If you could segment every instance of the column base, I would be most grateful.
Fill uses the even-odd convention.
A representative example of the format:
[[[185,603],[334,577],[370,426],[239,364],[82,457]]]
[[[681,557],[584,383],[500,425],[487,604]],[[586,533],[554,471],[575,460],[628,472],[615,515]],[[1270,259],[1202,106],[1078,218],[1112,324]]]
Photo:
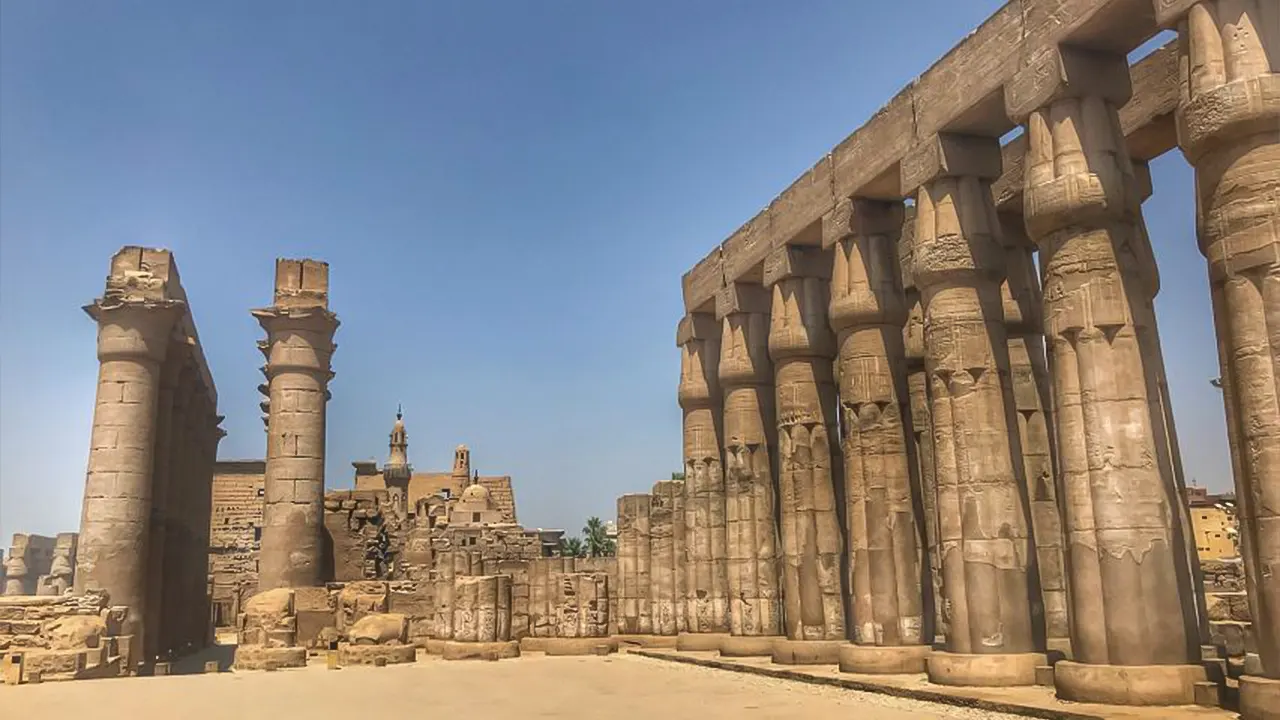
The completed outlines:
[[[1073,656],[1071,642],[1069,638],[1049,638],[1046,640],[1047,654],[1051,660],[1058,659],[1072,660]]]
[[[1280,720],[1280,679],[1268,678],[1255,675],[1242,675],[1239,679],[1239,709],[1242,720]]]
[[[721,656],[728,657],[743,657],[772,656],[774,643],[782,637],[778,636],[730,636],[723,639],[719,648]]]
[[[772,651],[772,662],[785,665],[833,665],[838,663],[840,650],[848,642],[841,640],[794,640],[783,638],[779,638],[774,641]]]
[[[927,660],[933,651],[932,647],[927,645],[907,646],[864,646],[846,643],[839,649],[839,667],[842,672],[872,674],[916,674],[926,672]]]
[[[1197,665],[1157,665],[1129,666],[1090,664],[1061,660],[1054,667],[1054,678],[1057,697],[1064,700],[1122,705],[1152,706],[1187,705],[1196,703],[1195,684],[1206,681],[1207,677],[1204,667]]]
[[[428,654],[437,655],[442,655],[444,644],[450,641],[433,638],[426,638],[423,643],[423,648]]]
[[[360,645],[344,643],[339,646],[338,655],[338,660],[341,665],[377,665],[379,660],[386,664],[396,664],[411,663],[416,661],[416,647],[412,645]]]
[[[1042,653],[966,654],[935,650],[927,657],[927,671],[929,681],[940,685],[986,687],[1030,686],[1036,683],[1036,667],[1047,665],[1047,657]]]
[[[731,636],[726,633],[681,633],[676,636],[676,650],[681,651],[719,651],[722,642]]]
[[[677,637],[646,634],[621,634],[611,636],[614,640],[615,647],[624,647],[628,645],[646,648],[675,648],[677,644]]]
[[[520,657],[520,641],[488,642],[469,642],[447,641],[443,645],[441,655],[443,660],[496,660]]]
[[[302,647],[268,647],[260,645],[243,645],[236,648],[234,656],[234,666],[236,670],[273,670],[283,668],[296,668],[305,667],[307,663],[307,649]]]
[[[604,655],[613,653],[618,650],[618,641],[612,637],[592,637],[580,638],[523,638],[520,642],[520,652],[539,651],[549,656],[571,656]]]

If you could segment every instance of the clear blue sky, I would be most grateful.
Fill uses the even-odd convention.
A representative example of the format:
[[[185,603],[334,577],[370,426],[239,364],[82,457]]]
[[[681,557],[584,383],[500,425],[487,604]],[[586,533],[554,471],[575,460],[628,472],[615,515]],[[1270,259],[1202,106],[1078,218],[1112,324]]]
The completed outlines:
[[[680,275],[1001,4],[995,0],[917,0],[911,3],[543,0],[538,2],[58,2],[6,0],[0,4],[0,547],[14,531],[53,532],[77,529],[97,368],[94,325],[79,308],[100,294],[111,253],[126,243],[174,249],[226,416],[221,458],[261,458],[266,443],[257,411],[261,331],[248,310],[269,304],[274,258],[308,256],[331,262],[332,308],[341,316],[328,430],[328,485],[349,487],[352,459],[384,458],[396,404],[404,403],[412,463],[421,470],[448,468],[455,444],[468,443],[480,473],[514,475],[521,519],[529,526],[580,528],[586,515],[613,516],[616,495],[645,489],[681,467],[675,325],[681,314]],[[1155,163],[1156,195],[1145,208],[1164,274],[1159,310],[1188,474],[1217,489],[1230,484],[1221,398],[1206,380],[1218,374],[1204,268],[1194,240],[1191,172],[1176,152]]]

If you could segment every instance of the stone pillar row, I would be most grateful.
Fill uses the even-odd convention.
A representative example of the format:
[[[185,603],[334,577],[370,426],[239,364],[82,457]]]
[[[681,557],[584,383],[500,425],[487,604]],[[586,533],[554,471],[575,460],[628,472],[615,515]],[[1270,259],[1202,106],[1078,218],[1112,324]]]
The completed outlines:
[[[220,432],[214,392],[202,367],[193,327],[170,252],[128,246],[114,256],[104,296],[85,309],[98,323],[99,375],[75,575],[75,591],[105,590],[111,605],[127,608],[119,648],[126,673],[142,665],[192,652],[208,644],[207,556],[213,463]]]
[[[1065,699],[1122,704],[1186,704],[1204,680],[1205,606],[1184,499],[1185,488],[1154,309],[1159,277],[1140,206],[1151,190],[1146,167],[1128,158],[1118,113],[1132,92],[1125,57],[1065,46],[1038,56],[1004,87],[1006,111],[1027,135],[1023,215],[997,215],[989,186],[1002,172],[998,139],[945,133],[920,140],[900,162],[900,189],[911,208],[881,200],[846,199],[823,218],[821,244],[776,248],[750,281],[737,280],[719,292],[713,309],[687,314],[677,331],[682,363],[679,399],[684,413],[684,595],[670,584],[651,597],[686,607],[679,647],[755,655],[770,641],[775,662],[831,662],[830,642],[843,669],[857,672],[926,670],[933,682],[966,685],[1028,685],[1052,653],[1057,693]],[[1198,238],[1208,263],[1247,579],[1259,655],[1239,684],[1242,715],[1263,718],[1280,704],[1280,295],[1280,7],[1270,0],[1157,0],[1158,22],[1180,32],[1182,89],[1176,116],[1179,144],[1196,171]]]

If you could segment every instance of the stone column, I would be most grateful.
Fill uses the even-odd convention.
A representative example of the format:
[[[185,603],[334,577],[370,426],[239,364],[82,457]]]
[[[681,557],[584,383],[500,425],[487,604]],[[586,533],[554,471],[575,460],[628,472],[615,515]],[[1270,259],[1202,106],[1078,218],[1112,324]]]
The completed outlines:
[[[949,626],[944,613],[942,585],[939,519],[937,509],[937,495],[928,374],[925,365],[923,304],[914,276],[915,207],[904,208],[903,226],[898,245],[899,262],[907,317],[902,331],[916,465],[923,516],[923,531],[931,591],[928,597],[932,606],[933,620],[933,635],[924,637],[929,644],[944,643]]]
[[[487,658],[494,659],[520,656],[520,643],[511,639],[510,632],[511,600],[511,577],[504,575],[474,575],[454,578],[454,604],[451,641],[444,643],[442,655],[447,660]]]
[[[651,562],[649,518],[650,498],[649,494],[628,494],[620,497],[617,502],[617,571],[619,579],[618,632],[623,635],[652,635],[652,617],[649,606]]]
[[[722,458],[722,399],[718,377],[721,330],[713,314],[693,313],[682,318],[677,333],[677,344],[681,351],[681,370],[679,400],[683,413],[683,451],[685,475],[684,500],[686,556],[686,599],[684,612],[686,631],[678,636],[677,648],[681,650],[717,650],[728,633],[728,582],[725,516],[725,482]]]
[[[827,321],[832,250],[783,246],[771,253],[765,264],[764,279],[772,294],[768,347],[773,362],[778,446],[778,503],[781,520],[781,581],[785,638],[773,643],[773,661],[786,664],[836,664],[846,637],[844,592],[841,577],[844,547],[834,484],[843,473],[841,459],[835,445],[838,436],[836,387],[833,372],[836,345]]]
[[[922,570],[922,541],[918,519],[923,510],[914,475],[916,463],[903,334],[907,311],[897,260],[897,241],[902,223],[902,204],[844,200],[826,219],[824,231],[832,237],[835,251],[831,288],[831,321],[839,342],[838,369],[842,418],[846,514],[849,531],[848,558],[854,622],[852,644],[840,649],[840,669],[851,672],[892,673],[923,673],[933,638],[930,598],[932,588]]]
[[[1042,614],[1046,647],[1070,656],[1070,640],[1064,546],[1060,504],[1058,500],[1053,425],[1050,413],[1049,378],[1041,317],[1042,296],[1033,253],[1034,245],[1027,237],[1022,216],[1000,216],[1005,248],[1006,275],[1001,292],[1008,343],[1013,393],[1017,416],[1023,474],[1030,511],[1041,600],[1034,609]]]
[[[1206,679],[1199,660],[1196,608],[1180,533],[1179,497],[1170,467],[1157,379],[1162,373],[1148,347],[1152,315],[1145,310],[1158,287],[1154,257],[1140,228],[1140,203],[1117,112],[1131,94],[1126,58],[1063,48],[1024,70],[1005,88],[1009,116],[1026,123],[1028,143],[1024,199],[1027,230],[1040,247],[1044,281],[1046,335],[1052,357],[1057,436],[1064,490],[1064,522],[1070,555],[1073,662],[1059,662],[1054,670],[1057,693],[1064,699],[1121,704],[1188,704],[1194,702],[1194,683]]]
[[[157,632],[154,642],[148,641],[148,660],[169,659],[176,648],[175,628],[182,613],[188,611],[179,577],[184,571],[184,553],[186,545],[183,526],[182,507],[190,493],[187,483],[191,455],[189,450],[188,417],[193,394],[194,368],[187,362],[189,355],[187,350],[177,360],[182,363],[178,371],[168,416],[168,441],[172,449],[167,455],[167,465],[165,474],[166,498],[164,509],[163,540],[159,548],[153,548],[151,552],[161,554],[159,576],[149,578],[149,585],[155,586],[160,602],[149,610],[149,620],[155,624]]]
[[[1179,143],[1187,160],[1196,169],[1197,231],[1201,250],[1207,259],[1218,341],[1229,438],[1231,443],[1244,562],[1260,668],[1240,679],[1240,709],[1245,718],[1271,717],[1280,703],[1280,365],[1277,336],[1280,332],[1280,205],[1276,200],[1280,177],[1280,8],[1272,0],[1166,0],[1155,3],[1158,23],[1179,29],[1182,76],[1177,121]]]
[[[145,646],[146,579],[155,433],[161,369],[176,322],[185,310],[185,302],[166,299],[124,299],[109,294],[85,310],[98,322],[98,355],[100,366],[80,531],[80,544],[74,583],[77,594],[94,588],[107,591],[111,605],[128,607],[119,635],[132,637],[124,666],[133,668]]]
[[[336,316],[328,310],[328,264],[311,260],[277,260],[274,306],[253,312],[268,335],[266,354],[270,393],[263,524],[259,556],[259,591],[283,587],[317,586],[325,582],[322,549],[324,479],[325,419],[331,356],[335,348],[332,338],[339,323]]]
[[[651,499],[649,518],[651,568],[650,581],[650,605],[652,632],[656,635],[673,637],[686,630],[683,609],[685,598],[685,565],[684,482],[677,480],[655,482],[650,495]]]
[[[915,279],[922,295],[926,362],[931,395],[943,592],[949,619],[946,652],[935,651],[927,661],[931,681],[957,685],[1031,685],[1035,679],[1035,668],[1046,660],[1037,651],[1030,606],[1035,583],[1029,571],[1029,519],[1022,492],[1021,461],[1000,292],[1005,263],[989,182],[1001,174],[999,141],[983,137],[941,135],[918,144],[902,161],[902,190],[916,193]]]
[[[725,518],[727,543],[730,636],[721,643],[720,652],[726,656],[771,655],[773,642],[780,634],[782,621],[777,554],[778,547],[775,491],[777,434],[772,369],[768,354],[769,319],[771,311],[771,295],[760,285],[735,283],[717,293],[716,314],[722,325],[719,371],[724,406]]]

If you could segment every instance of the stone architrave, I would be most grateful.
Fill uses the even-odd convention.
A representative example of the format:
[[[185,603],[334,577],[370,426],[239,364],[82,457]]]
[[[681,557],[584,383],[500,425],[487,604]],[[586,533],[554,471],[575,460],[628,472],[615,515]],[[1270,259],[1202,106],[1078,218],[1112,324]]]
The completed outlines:
[[[1041,318],[1042,297],[1031,241],[1027,238],[1022,216],[1000,216],[1005,247],[1006,275],[1001,292],[1008,341],[1012,387],[1016,407],[1024,477],[1031,516],[1047,648],[1070,654],[1070,642],[1064,544],[1060,505],[1058,500],[1053,422],[1050,415],[1049,378]]]
[[[126,248],[112,258],[112,268],[103,297],[84,310],[98,322],[98,356],[100,364],[75,574],[75,591],[105,590],[112,605],[127,607],[119,636],[133,636],[128,647],[138,654],[145,645],[148,543],[150,526],[153,461],[161,370],[172,336],[186,310],[186,301],[170,297],[168,269],[172,266],[168,252]],[[134,656],[123,663],[130,667],[142,658]]]
[[[1023,495],[1021,461],[1000,292],[1005,265],[998,220],[990,191],[990,181],[1002,174],[998,140],[983,137],[938,135],[919,143],[901,162],[903,191],[916,191],[916,225],[913,270],[922,297],[926,367],[929,376],[944,601],[949,611],[945,652],[936,651],[927,659],[930,680],[951,685],[1029,685],[1035,683],[1035,668],[1046,660],[1037,650],[1030,601],[1034,580],[1028,567],[1030,553],[1029,518]]]
[[[842,201],[823,223],[834,247],[830,316],[839,341],[838,367],[848,541],[848,563],[853,608],[852,644],[840,650],[840,668],[853,672],[923,672],[933,637],[930,597],[932,589],[921,569],[924,563],[919,519],[923,511],[916,475],[915,447],[903,339],[907,313],[898,260],[898,236],[902,223],[902,204],[859,201]]]
[[[325,424],[331,356],[334,350],[333,335],[339,323],[337,317],[328,310],[328,264],[316,261],[279,259],[276,266],[274,306],[252,312],[269,336],[262,349],[267,361],[269,408],[263,520],[259,557],[259,589],[317,586],[324,581],[322,565]]]
[[[772,295],[768,347],[773,364],[776,414],[781,581],[785,640],[773,643],[773,661],[786,664],[836,663],[846,637],[844,592],[841,578],[844,544],[837,507],[836,484],[843,474],[842,459],[837,448],[837,394],[833,368],[836,344],[827,320],[832,251],[819,248],[786,246],[776,249],[765,262],[764,280]]]
[[[722,437],[722,398],[718,377],[721,328],[711,313],[693,313],[682,318],[677,331],[677,344],[681,351],[681,372],[678,396],[683,413],[684,503],[686,593],[684,609],[685,632],[678,636],[678,648],[686,650],[716,650],[729,631],[728,608],[728,581],[725,512],[725,484]]]
[[[684,481],[668,480],[655,483],[650,494],[651,500],[649,512],[650,552],[650,606],[652,631],[654,635],[675,636],[686,630],[683,608],[685,601],[685,550]]]
[[[1126,704],[1165,705],[1194,703],[1194,684],[1206,678],[1199,664],[1197,608],[1183,541],[1176,479],[1172,471],[1156,362],[1146,337],[1154,331],[1148,307],[1158,288],[1155,260],[1141,225],[1140,198],[1117,112],[1131,94],[1126,58],[1062,48],[1022,71],[1005,90],[1010,117],[1026,123],[1028,137],[1024,197],[1027,231],[1040,248],[1044,280],[1044,315],[1052,367],[1058,455],[1063,477],[1065,531],[1070,558],[1073,661],[1055,666],[1057,695],[1070,700]]]
[[[777,433],[772,367],[768,353],[768,341],[771,298],[764,286],[736,283],[720,291],[716,299],[716,314],[722,325],[719,372],[724,408],[725,514],[728,575],[730,637],[721,642],[721,655],[772,655],[772,641],[781,635],[782,613],[779,585],[777,527],[775,490]]]
[[[617,502],[617,571],[619,580],[618,619],[618,630],[619,634],[642,635],[652,634],[652,616],[649,605],[651,580],[650,533],[650,494],[628,494],[620,497]]]
[[[1208,265],[1235,482],[1246,580],[1259,664],[1240,679],[1240,708],[1245,719],[1272,717],[1280,702],[1280,370],[1276,339],[1280,331],[1280,186],[1280,7],[1272,0],[1164,0],[1155,4],[1159,24],[1178,29],[1180,40],[1181,93],[1176,115],[1179,145],[1196,172],[1198,240]]]
[[[925,640],[932,642],[944,641],[949,626],[944,611],[936,486],[929,381],[925,363],[924,336],[924,314],[920,293],[915,283],[914,270],[915,207],[904,208],[902,231],[897,245],[907,318],[902,332],[916,464],[923,515],[923,532],[931,585],[930,601],[933,607],[933,637]]]

